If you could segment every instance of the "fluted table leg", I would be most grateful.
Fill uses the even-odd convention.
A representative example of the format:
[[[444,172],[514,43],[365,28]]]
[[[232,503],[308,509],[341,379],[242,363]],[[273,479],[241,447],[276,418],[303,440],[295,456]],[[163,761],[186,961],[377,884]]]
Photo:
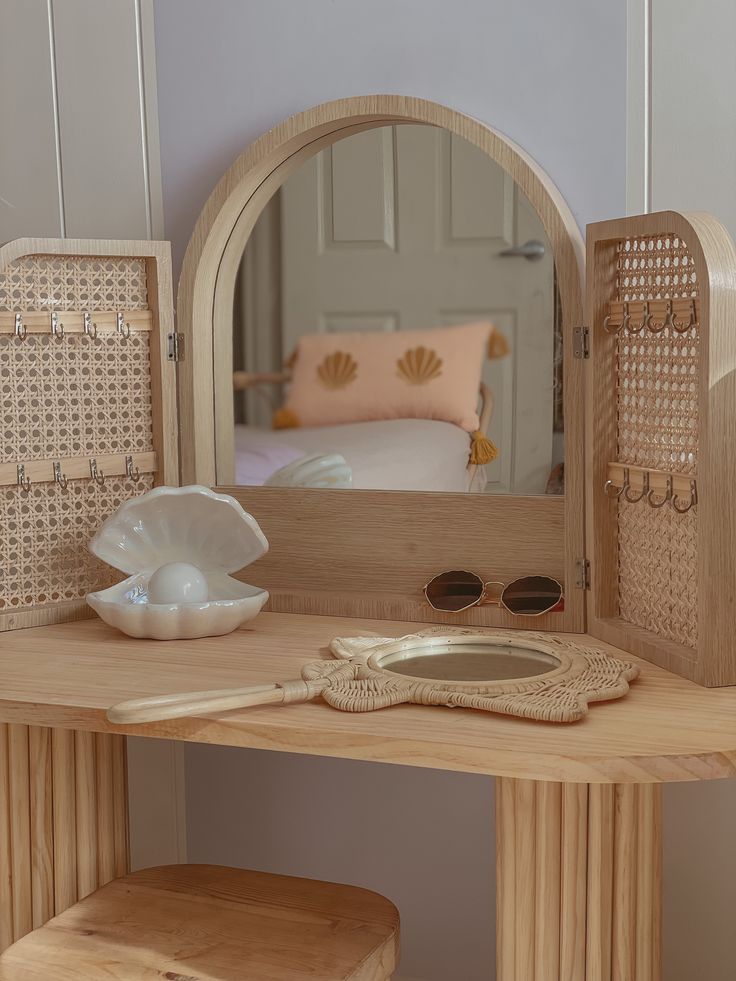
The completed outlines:
[[[127,798],[125,780],[125,738],[120,735],[75,733],[69,730],[0,723],[0,951],[112,878],[128,871],[127,824]]]
[[[661,981],[661,789],[659,785],[606,785],[558,784],[499,777],[496,789],[497,895],[497,981]]]

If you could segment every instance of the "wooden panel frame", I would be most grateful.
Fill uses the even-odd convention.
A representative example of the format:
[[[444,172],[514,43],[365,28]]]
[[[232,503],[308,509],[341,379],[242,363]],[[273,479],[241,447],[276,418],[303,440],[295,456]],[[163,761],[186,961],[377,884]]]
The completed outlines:
[[[576,588],[576,562],[584,556],[583,429],[583,365],[573,355],[573,328],[582,321],[583,242],[571,211],[553,182],[525,152],[484,123],[436,103],[397,95],[373,95],[326,103],[286,120],[248,147],[217,184],[201,213],[186,252],[178,290],[177,311],[186,353],[179,372],[183,481],[216,485],[216,447],[232,447],[227,420],[232,409],[216,407],[214,365],[232,365],[232,306],[237,268],[246,241],[265,203],[297,166],[336,140],[370,128],[403,123],[438,125],[473,143],[513,177],[539,215],[554,252],[563,318],[566,493],[564,499],[480,495],[353,491],[349,495],[323,490],[252,488],[225,488],[255,514],[275,548],[249,575],[271,591],[271,609],[340,615],[434,619],[420,601],[422,585],[431,574],[460,565],[500,580],[537,572],[546,572],[566,583],[565,610],[540,619],[514,618],[513,626],[576,631],[585,630],[584,593]],[[509,618],[493,606],[452,617],[452,622],[509,626]]]
[[[176,366],[167,362],[168,335],[174,328],[172,273],[170,243],[163,241],[135,240],[99,240],[64,238],[29,238],[17,239],[0,246],[0,271],[16,260],[39,255],[81,257],[134,257],[145,261],[149,316],[144,318],[147,330],[151,330],[151,376],[153,427],[153,457],[156,462],[156,484],[179,485],[179,440]],[[89,617],[93,615],[85,599],[61,602],[28,609],[0,613],[0,631],[29,627]],[[77,463],[69,469],[69,476],[75,476],[81,467]],[[99,457],[103,471],[105,455]],[[133,454],[139,463],[141,455]],[[32,464],[27,472],[35,471]]]
[[[733,641],[734,605],[736,594],[736,335],[736,247],[726,228],[711,215],[700,213],[681,214],[669,211],[591,224],[587,230],[587,322],[590,327],[590,372],[586,420],[586,445],[588,540],[591,562],[591,587],[588,615],[591,634],[708,687],[736,685],[736,646]],[[699,442],[697,470],[698,507],[697,598],[699,633],[697,649],[665,640],[653,633],[625,622],[618,615],[616,507],[601,494],[609,463],[616,460],[615,371],[612,339],[600,328],[607,310],[616,242],[622,239],[662,235],[666,231],[683,239],[694,261],[700,287],[700,362],[698,384]]]

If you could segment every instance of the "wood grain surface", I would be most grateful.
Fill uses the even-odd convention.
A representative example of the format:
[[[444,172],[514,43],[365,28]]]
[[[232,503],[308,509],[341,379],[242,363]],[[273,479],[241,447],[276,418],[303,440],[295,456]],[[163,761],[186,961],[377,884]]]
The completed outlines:
[[[206,719],[186,719],[118,729],[108,723],[104,714],[113,703],[133,697],[297,679],[304,663],[328,655],[327,645],[335,636],[400,636],[417,630],[417,623],[263,613],[247,627],[224,637],[182,642],[132,641],[96,619],[17,632],[0,637],[0,721],[104,731],[367,760],[560,782],[640,783],[712,779],[736,776],[736,689],[706,689],[645,662],[627,697],[614,702],[592,706],[586,719],[571,725],[533,722],[463,709],[399,706],[368,714],[342,713],[320,702],[279,707],[263,706]],[[570,635],[566,638],[637,662],[635,658],[587,636]]]
[[[185,981],[266,981],[273,978],[282,981],[389,981],[398,960],[399,913],[389,901],[376,893],[355,887],[221,867],[184,865],[144,870],[110,883],[7,950],[0,958],[0,981],[41,981],[62,976],[87,981],[99,981],[103,977],[123,981],[157,978]]]

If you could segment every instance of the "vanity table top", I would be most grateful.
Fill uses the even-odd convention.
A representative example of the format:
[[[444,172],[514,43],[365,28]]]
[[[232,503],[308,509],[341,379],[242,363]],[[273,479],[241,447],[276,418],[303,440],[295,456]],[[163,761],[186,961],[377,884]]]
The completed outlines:
[[[320,701],[282,706],[262,706],[225,714],[123,727],[110,725],[104,715],[108,707],[121,700],[149,695],[260,684],[297,678],[304,662],[327,656],[327,643],[336,636],[400,636],[422,628],[418,623],[267,613],[227,637],[169,642],[130,640],[98,620],[19,630],[0,634],[0,721],[127,734],[420,766],[511,777],[569,782],[636,783],[702,780],[736,776],[736,688],[707,690],[587,636],[569,635],[572,640],[615,653],[640,664],[642,672],[626,697],[615,702],[592,705],[586,719],[572,724],[539,723],[472,710],[403,705],[364,714],[339,712]]]

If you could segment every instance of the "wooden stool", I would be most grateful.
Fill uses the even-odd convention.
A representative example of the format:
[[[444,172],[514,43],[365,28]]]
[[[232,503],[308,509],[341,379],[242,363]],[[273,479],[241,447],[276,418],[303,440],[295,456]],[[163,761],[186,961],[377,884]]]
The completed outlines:
[[[399,917],[396,908],[384,897],[363,889],[311,880],[213,866],[185,865],[148,869],[114,880],[12,945],[0,957],[0,981],[47,981],[62,976],[87,981],[143,981],[162,978],[171,981],[335,981],[388,981],[398,960]]]

